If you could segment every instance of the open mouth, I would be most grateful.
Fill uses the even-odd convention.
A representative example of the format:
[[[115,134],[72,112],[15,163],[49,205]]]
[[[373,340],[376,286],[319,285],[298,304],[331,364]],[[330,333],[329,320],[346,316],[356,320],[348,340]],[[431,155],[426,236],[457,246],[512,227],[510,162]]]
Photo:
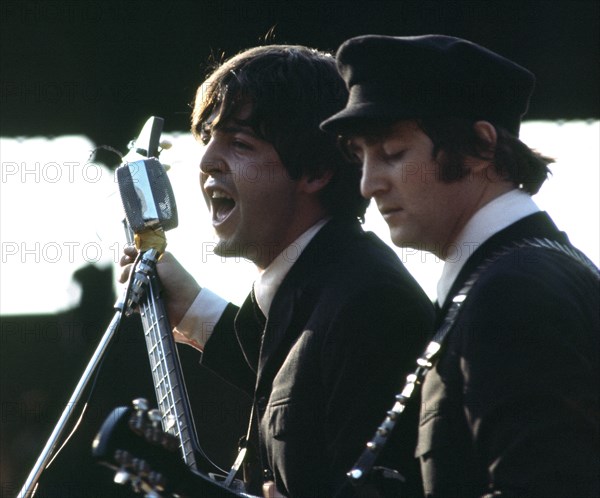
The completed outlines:
[[[232,197],[231,197],[224,192],[219,190],[215,190],[211,192],[210,198],[213,217],[214,222],[217,224],[224,222],[235,207],[235,202]]]

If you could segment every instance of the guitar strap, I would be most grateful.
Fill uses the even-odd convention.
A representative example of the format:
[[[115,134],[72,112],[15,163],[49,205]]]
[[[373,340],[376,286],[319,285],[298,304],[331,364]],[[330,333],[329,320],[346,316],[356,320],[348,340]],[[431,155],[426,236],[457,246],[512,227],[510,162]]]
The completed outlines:
[[[229,488],[233,482],[236,475],[240,469],[243,463],[246,456],[247,450],[247,446],[249,443],[251,435],[252,424],[254,416],[254,404],[253,402],[251,409],[247,433],[240,441],[238,454],[230,470],[225,479],[224,484],[225,487]]]
[[[546,238],[534,238],[522,240],[501,248],[480,264],[470,276],[464,285],[454,298],[443,322],[417,361],[417,367],[413,373],[407,376],[406,383],[400,394],[396,395],[396,402],[381,425],[352,469],[348,473],[349,480],[354,486],[359,486],[365,483],[374,467],[375,462],[386,443],[401,414],[405,409],[409,401],[422,384],[426,375],[436,365],[443,342],[451,330],[459,314],[460,310],[470,291],[478,279],[488,268],[501,259],[517,250],[527,248],[536,248],[556,251],[569,257],[573,260],[589,269],[600,280],[600,274],[595,266],[582,252],[575,248]],[[396,472],[392,477],[401,480],[405,479]]]

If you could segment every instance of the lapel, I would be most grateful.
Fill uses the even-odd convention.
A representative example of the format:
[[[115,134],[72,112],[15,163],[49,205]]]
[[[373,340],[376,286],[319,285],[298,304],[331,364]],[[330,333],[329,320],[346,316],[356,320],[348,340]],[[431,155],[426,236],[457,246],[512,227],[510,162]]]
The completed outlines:
[[[323,272],[323,268],[333,263],[338,259],[340,252],[349,246],[348,241],[352,234],[362,232],[359,223],[331,220],[317,233],[292,267],[282,282],[273,300],[260,346],[257,374],[257,387],[266,382],[270,383],[281,366],[294,342],[304,329],[318,299],[318,289],[312,289],[312,283],[319,274]]]
[[[564,232],[560,232],[546,212],[538,212],[521,219],[492,236],[479,247],[470,257],[460,272],[452,286],[444,303],[437,317],[438,326],[447,313],[453,298],[461,289],[474,270],[487,258],[494,252],[501,247],[524,238],[543,237],[565,243],[569,243],[567,236]]]

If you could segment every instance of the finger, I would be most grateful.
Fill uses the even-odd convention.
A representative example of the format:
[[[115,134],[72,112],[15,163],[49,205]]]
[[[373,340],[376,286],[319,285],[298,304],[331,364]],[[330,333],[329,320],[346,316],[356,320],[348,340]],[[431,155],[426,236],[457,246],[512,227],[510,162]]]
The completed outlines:
[[[264,498],[274,498],[274,491],[275,487],[273,482],[268,482],[263,484],[263,494]]]
[[[284,498],[277,490],[274,482],[273,481],[269,481],[263,484],[263,494],[264,498]]]
[[[133,265],[128,265],[124,267],[122,272],[119,278],[119,282],[122,283],[124,283],[128,281],[131,270],[131,266]]]
[[[138,252],[137,248],[133,245],[126,245],[123,250],[124,254],[134,259],[137,256]]]

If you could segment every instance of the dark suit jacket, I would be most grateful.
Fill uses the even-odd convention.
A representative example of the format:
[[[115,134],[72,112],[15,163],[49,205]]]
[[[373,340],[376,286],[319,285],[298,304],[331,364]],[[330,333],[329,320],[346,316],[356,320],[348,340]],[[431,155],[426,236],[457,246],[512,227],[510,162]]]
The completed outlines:
[[[600,305],[598,273],[588,270],[565,255],[550,250],[528,248],[513,251],[485,270],[472,288],[446,341],[438,364],[426,377],[423,387],[418,447],[416,453],[420,458],[426,494],[436,497],[472,497],[495,493],[493,497],[574,497],[599,496],[598,485],[599,473],[598,421]],[[461,272],[440,315],[440,319],[446,314],[451,300],[480,262],[501,246],[528,237],[542,237],[568,244],[566,235],[558,231],[546,213],[537,213],[521,220],[487,240],[471,257]]]
[[[332,498],[388,410],[433,326],[433,307],[430,301],[399,261],[395,253],[374,235],[363,231],[358,222],[342,222],[333,220],[324,226],[307,247],[283,281],[273,301],[264,333],[256,324],[251,299],[247,299],[237,314],[234,327],[231,319],[235,308],[231,305],[217,325],[204,351],[202,363],[254,396],[254,408],[259,450],[255,460],[250,459],[255,471],[262,468],[270,470],[279,489],[290,497],[303,498],[321,497]],[[414,442],[408,434],[404,451],[407,465],[413,463]]]

